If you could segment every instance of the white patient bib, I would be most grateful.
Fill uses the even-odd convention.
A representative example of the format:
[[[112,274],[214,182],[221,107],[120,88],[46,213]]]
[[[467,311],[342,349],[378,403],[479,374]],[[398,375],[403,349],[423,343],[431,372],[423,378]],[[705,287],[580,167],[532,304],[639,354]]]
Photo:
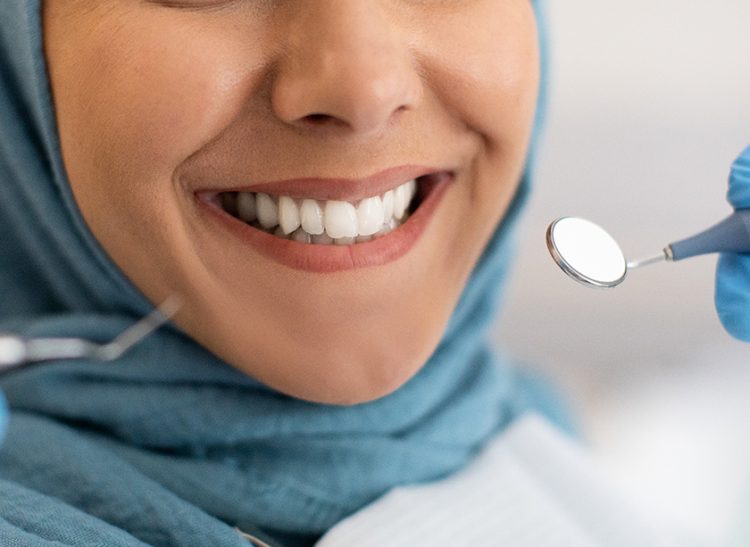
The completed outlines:
[[[408,547],[423,546],[601,547],[696,546],[700,544],[686,534],[681,536],[656,519],[637,510],[635,504],[617,491],[584,447],[577,445],[538,414],[526,414],[490,441],[467,467],[442,481],[394,488],[382,497],[337,524],[316,543],[316,547]]]

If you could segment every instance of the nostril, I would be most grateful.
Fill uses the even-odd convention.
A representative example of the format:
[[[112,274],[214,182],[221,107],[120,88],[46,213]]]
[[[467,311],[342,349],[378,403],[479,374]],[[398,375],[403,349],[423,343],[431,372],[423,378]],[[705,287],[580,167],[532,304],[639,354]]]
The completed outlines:
[[[315,113],[307,116],[306,115],[306,119],[310,122],[315,123],[319,123],[324,121],[330,117],[327,114]]]
[[[350,125],[345,121],[332,115],[321,113],[315,113],[304,116],[301,121],[309,127],[347,127]]]
[[[332,124],[337,120],[332,116],[327,114],[319,113],[314,113],[308,115],[304,117],[305,122],[311,125],[320,126],[328,123]]]

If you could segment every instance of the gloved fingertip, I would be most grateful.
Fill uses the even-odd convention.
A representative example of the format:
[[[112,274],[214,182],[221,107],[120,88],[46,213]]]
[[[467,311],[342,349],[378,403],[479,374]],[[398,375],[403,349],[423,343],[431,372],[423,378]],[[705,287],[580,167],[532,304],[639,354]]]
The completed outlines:
[[[732,165],[729,180],[729,190],[727,196],[728,201],[736,208],[746,208],[750,207],[750,146],[748,146]]]
[[[2,393],[0,391],[0,444],[1,444],[5,436],[7,429],[8,422],[9,410],[7,403]]]
[[[741,341],[750,343],[750,326],[746,320],[740,314],[730,313],[719,311],[718,315],[721,323],[725,330],[733,337]]]
[[[714,301],[716,310],[721,323],[725,330],[734,337],[742,341],[750,342],[750,293],[748,289],[750,285],[750,257],[729,253],[721,253],[717,263]]]

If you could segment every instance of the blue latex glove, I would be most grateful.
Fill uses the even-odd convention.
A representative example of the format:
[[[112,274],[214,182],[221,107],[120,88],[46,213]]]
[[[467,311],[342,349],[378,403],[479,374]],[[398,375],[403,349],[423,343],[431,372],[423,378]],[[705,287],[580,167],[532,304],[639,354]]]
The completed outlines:
[[[716,278],[715,304],[720,319],[725,329],[733,336],[743,341],[750,342],[750,254],[742,253],[724,253],[719,256]],[[735,209],[750,208],[750,145],[744,151],[732,166],[729,183],[728,200]]]
[[[8,409],[6,401],[1,391],[0,392],[0,444],[2,444],[5,434],[7,428],[8,414]]]

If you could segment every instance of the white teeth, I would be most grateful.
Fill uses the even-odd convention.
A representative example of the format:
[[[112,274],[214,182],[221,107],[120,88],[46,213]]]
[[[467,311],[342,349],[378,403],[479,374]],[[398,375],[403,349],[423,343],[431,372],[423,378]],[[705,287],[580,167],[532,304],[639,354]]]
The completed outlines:
[[[243,220],[247,222],[251,222],[256,219],[256,210],[255,197],[252,193],[246,192],[238,192],[236,199],[236,207],[238,216]]]
[[[343,201],[326,201],[326,206],[324,214],[325,226],[325,230],[328,235],[335,239],[346,237],[357,237],[357,213],[355,208],[351,203]]]
[[[289,234],[295,231],[300,225],[300,211],[292,197],[282,196],[279,198],[278,213],[278,220],[280,225],[283,230],[284,234]]]
[[[396,219],[392,218],[389,222],[385,223],[381,228],[375,235],[378,236],[384,235],[390,232],[396,228],[400,223]]]
[[[308,233],[312,235],[318,235],[323,234],[324,230],[323,213],[321,208],[315,199],[304,199],[300,209],[301,222],[302,228]]]
[[[258,220],[262,227],[268,229],[278,225],[278,209],[276,204],[268,194],[262,193],[258,193],[256,199],[256,211]]]
[[[384,194],[382,199],[384,214],[384,221],[386,222],[393,217],[394,207],[394,195],[392,190],[390,190]]]
[[[358,228],[358,235],[363,236],[368,236],[374,234],[383,224],[384,218],[382,202],[380,198],[376,196],[371,198],[363,199],[357,208]]]
[[[263,193],[229,192],[222,194],[222,207],[231,214],[254,226],[280,237],[304,243],[349,245],[359,242],[365,242],[389,233],[405,221],[410,204],[417,192],[417,180],[411,180],[379,196],[364,198],[356,206],[350,202],[334,200],[320,201],[313,199],[298,199],[287,196],[278,197]]]
[[[402,219],[407,206],[408,205],[407,200],[408,197],[406,193],[407,192],[406,185],[402,185],[394,190],[394,216],[398,219]]]

